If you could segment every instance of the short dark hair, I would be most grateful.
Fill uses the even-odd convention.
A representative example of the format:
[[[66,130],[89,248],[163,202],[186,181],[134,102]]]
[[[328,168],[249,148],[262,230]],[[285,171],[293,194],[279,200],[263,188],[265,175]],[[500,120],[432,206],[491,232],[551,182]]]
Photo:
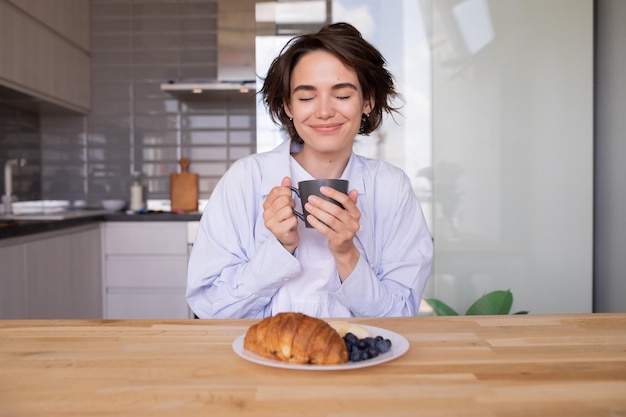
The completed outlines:
[[[292,71],[302,56],[312,51],[323,50],[335,56],[347,67],[355,70],[363,92],[363,98],[367,100],[371,99],[374,105],[369,117],[364,117],[358,134],[368,135],[381,125],[384,112],[388,113],[397,112],[398,108],[392,106],[392,99],[401,97],[395,88],[393,75],[386,69],[386,61],[380,52],[362,37],[361,33],[353,26],[347,23],[336,23],[323,26],[318,32],[296,36],[289,41],[271,64],[260,92],[273,122],[282,125],[287,131],[292,140],[302,142],[284,108],[283,102],[290,103],[290,83]]]

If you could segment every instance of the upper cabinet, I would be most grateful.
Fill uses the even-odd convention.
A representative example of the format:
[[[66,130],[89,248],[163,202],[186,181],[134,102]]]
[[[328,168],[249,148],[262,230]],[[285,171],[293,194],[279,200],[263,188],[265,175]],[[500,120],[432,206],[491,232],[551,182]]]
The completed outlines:
[[[90,26],[90,0],[0,0],[0,84],[51,103],[83,113],[89,112],[90,107]]]

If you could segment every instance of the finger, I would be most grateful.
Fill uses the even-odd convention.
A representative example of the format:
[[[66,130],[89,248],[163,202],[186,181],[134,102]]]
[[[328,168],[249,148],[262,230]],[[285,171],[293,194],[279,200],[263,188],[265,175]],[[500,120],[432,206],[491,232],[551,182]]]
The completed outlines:
[[[293,199],[292,197],[292,193],[290,189],[283,186],[276,186],[271,189],[263,204],[264,209],[268,209],[271,206],[277,203],[277,200],[281,200],[281,198],[287,198],[287,201],[281,202],[284,204],[292,204]],[[291,182],[287,177],[282,181],[287,182]]]
[[[356,205],[358,197],[358,191],[354,189],[349,192],[349,196],[350,198],[353,202]]]
[[[281,187],[288,187],[292,186],[292,182],[290,178],[288,177],[284,177],[281,182]]]
[[[323,220],[322,217],[328,217],[325,219],[329,221],[328,216],[337,217],[341,215],[345,210],[333,203],[316,196],[309,196],[308,202],[305,205],[305,209],[311,214]]]
[[[312,196],[305,206],[306,211],[324,224],[324,226],[331,229],[336,232],[342,234],[347,233],[352,235],[359,230],[359,226],[360,212],[355,207],[355,212],[351,213],[343,209],[332,203],[326,201],[318,197]],[[309,221],[313,226],[321,232],[323,231],[314,226],[313,222]]]
[[[289,196],[283,195],[278,195],[272,201],[268,198],[264,204],[264,218],[275,218],[278,214],[282,221],[287,217],[284,213],[289,213],[293,216],[293,208],[295,207],[295,203],[293,199]],[[278,213],[282,213],[284,214],[279,215]]]
[[[323,216],[323,213],[327,213],[340,220],[345,223],[348,223],[353,218],[357,223],[360,217],[360,212],[353,201],[352,198],[342,193],[338,192],[339,195],[343,195],[342,201],[341,201],[343,208],[335,204],[317,196],[309,196],[309,199],[307,203],[307,211],[324,221],[325,220],[318,216]],[[308,205],[312,205],[311,210],[309,210]]]
[[[320,189],[321,194],[336,201],[342,205],[344,209],[352,211],[355,201],[349,196],[331,187],[323,186]],[[357,190],[352,190],[355,192]]]
[[[297,219],[290,207],[284,207],[271,213],[267,212],[267,217],[264,212],[264,219],[266,228],[278,236],[293,231],[297,228]]]
[[[290,207],[284,207],[279,210],[275,212],[274,216],[269,220],[270,224],[283,231],[288,231],[297,228],[297,219]]]
[[[338,221],[338,219],[334,218],[325,222],[310,214],[307,219],[313,228],[328,239],[328,244],[332,251],[339,253],[353,244],[353,239],[358,230],[358,226],[349,226]]]

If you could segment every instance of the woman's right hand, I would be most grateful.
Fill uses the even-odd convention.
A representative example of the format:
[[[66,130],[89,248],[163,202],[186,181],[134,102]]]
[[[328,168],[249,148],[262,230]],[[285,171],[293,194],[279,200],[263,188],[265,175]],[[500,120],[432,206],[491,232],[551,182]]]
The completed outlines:
[[[263,204],[263,215],[265,226],[279,241],[290,253],[294,252],[299,243],[299,236],[297,232],[298,219],[293,212],[295,204],[290,187],[292,184],[290,177],[284,177],[280,186],[275,187],[271,190]]]

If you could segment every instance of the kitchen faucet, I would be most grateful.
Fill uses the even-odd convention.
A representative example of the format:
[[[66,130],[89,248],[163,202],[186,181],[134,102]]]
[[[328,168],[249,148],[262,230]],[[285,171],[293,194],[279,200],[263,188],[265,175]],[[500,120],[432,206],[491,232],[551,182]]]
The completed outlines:
[[[22,158],[17,159],[10,159],[5,162],[4,169],[4,178],[5,182],[4,191],[5,191],[2,197],[2,200],[4,208],[4,213],[9,215],[12,214],[12,166],[18,166],[23,167],[26,163],[26,159]]]

